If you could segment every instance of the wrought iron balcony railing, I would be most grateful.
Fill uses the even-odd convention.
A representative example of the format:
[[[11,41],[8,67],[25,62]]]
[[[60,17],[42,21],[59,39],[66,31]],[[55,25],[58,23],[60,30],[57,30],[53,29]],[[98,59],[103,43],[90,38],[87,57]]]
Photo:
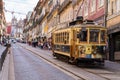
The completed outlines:
[[[58,5],[56,4],[48,15],[47,18],[49,21],[50,17],[51,19],[53,15],[52,14],[54,11],[55,10],[58,8]]]
[[[67,5],[73,2],[71,1],[73,0],[64,0],[64,2],[60,5],[59,9],[59,13],[64,10]]]

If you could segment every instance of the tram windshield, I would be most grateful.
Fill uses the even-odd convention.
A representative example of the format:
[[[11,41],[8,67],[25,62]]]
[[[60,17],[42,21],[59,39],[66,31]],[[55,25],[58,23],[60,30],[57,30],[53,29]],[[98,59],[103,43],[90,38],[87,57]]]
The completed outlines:
[[[101,40],[99,40],[103,43],[105,43],[105,35],[106,37],[105,32],[106,34],[105,30],[101,30]]]
[[[86,29],[82,29],[79,35],[80,37],[80,41],[87,41],[87,34],[88,30]]]
[[[90,32],[90,42],[98,42],[99,36],[99,34],[100,30],[95,29],[91,29]]]
[[[91,42],[96,43],[102,42],[100,43],[105,43],[106,40],[105,35],[106,37],[105,33],[106,35],[106,30],[95,29],[91,29],[91,27],[89,30],[85,28],[83,29],[82,29],[78,32],[77,33],[77,38],[79,38],[79,41],[83,42],[87,42],[89,38],[89,42],[93,43]]]

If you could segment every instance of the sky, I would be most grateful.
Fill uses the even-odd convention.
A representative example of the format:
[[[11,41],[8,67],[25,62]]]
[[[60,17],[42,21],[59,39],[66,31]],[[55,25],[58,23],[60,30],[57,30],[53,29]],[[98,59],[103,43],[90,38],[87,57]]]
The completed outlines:
[[[25,13],[26,15],[29,11],[33,11],[33,10],[37,4],[37,2],[40,0],[3,0],[4,4],[4,6],[5,10],[8,10],[6,11],[5,12],[6,21],[9,22],[11,22],[12,17],[15,16],[17,19],[17,20],[24,19],[26,17]],[[12,16],[11,12],[15,11],[14,12],[16,13],[12,14],[14,15]],[[20,14],[17,13],[22,13]],[[9,13],[9,11],[10,11],[10,12]]]

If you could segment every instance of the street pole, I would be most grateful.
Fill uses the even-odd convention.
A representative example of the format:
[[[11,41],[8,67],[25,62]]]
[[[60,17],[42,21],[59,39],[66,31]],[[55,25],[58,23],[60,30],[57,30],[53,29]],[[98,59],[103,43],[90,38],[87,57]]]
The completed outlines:
[[[105,0],[105,9],[104,22],[104,26],[107,27],[107,21],[108,9],[108,0]]]

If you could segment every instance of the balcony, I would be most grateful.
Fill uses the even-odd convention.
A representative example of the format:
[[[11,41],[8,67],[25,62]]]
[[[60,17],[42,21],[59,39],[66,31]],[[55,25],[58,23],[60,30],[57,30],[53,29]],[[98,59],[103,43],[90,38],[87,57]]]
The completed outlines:
[[[58,5],[56,4],[48,15],[47,17],[48,21],[51,17],[52,19],[53,14],[52,14],[58,7]]]
[[[50,17],[51,19],[53,15],[52,14],[54,10],[52,9],[50,13],[48,14],[47,18],[49,21]]]
[[[48,6],[51,6],[53,4],[53,0],[51,0],[48,2]]]
[[[42,12],[42,8],[38,9],[38,14],[41,14]]]
[[[38,20],[38,22],[39,24],[42,20],[44,16],[43,13]]]
[[[73,2],[71,1],[73,0],[64,0],[64,2],[60,5],[59,9],[59,13],[63,11],[67,6],[68,5]]]

